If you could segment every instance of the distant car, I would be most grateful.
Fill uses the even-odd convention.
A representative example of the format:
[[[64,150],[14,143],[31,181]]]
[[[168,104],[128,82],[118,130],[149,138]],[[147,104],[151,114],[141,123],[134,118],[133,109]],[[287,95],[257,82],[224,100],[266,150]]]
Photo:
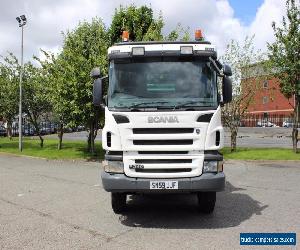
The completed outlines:
[[[6,128],[2,125],[0,125],[0,136],[6,136],[7,134]]]
[[[283,122],[282,126],[288,128],[294,127],[293,126],[292,120],[288,120],[290,119],[283,121]]]
[[[284,121],[283,122],[282,126],[288,128],[292,128],[294,124],[292,119],[288,119]],[[300,123],[299,122],[298,127],[300,127]]]
[[[29,126],[25,126],[24,128],[23,126],[23,135],[28,136],[33,136],[35,133],[35,131],[33,127]]]
[[[257,122],[257,127],[280,127],[274,123],[271,122],[266,120],[261,120]]]

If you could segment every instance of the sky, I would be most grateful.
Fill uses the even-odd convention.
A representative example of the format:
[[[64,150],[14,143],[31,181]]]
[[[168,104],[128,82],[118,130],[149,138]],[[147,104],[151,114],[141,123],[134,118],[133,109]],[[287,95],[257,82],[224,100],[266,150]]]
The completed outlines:
[[[266,43],[274,41],[273,31],[271,25],[272,21],[280,23],[285,12],[285,0],[279,0],[175,0],[67,0],[61,0],[57,1],[49,0],[0,0],[0,54],[5,56],[8,51],[12,52],[18,57],[20,57],[21,30],[15,18],[20,15],[25,14],[28,20],[24,30],[24,54],[25,60],[30,60],[33,55],[41,56],[40,49],[56,53],[60,50],[63,41],[61,32],[74,29],[79,22],[83,20],[89,21],[96,16],[101,17],[106,25],[109,26],[115,8],[121,5],[125,6],[133,3],[137,6],[146,5],[151,6],[156,17],[161,10],[165,21],[164,33],[166,34],[179,23],[184,27],[189,27],[192,35],[195,29],[200,28],[203,32],[206,39],[217,45],[220,54],[224,53],[227,44],[233,39],[242,42],[245,37],[255,34],[254,43],[256,49],[266,50]]]

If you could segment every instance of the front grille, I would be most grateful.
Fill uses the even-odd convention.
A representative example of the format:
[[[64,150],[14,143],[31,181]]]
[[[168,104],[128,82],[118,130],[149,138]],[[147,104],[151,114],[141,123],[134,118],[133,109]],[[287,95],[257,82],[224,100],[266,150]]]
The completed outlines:
[[[193,133],[194,129],[195,128],[133,128],[133,134],[174,134],[189,133]]]
[[[178,168],[176,169],[135,169],[136,172],[145,173],[175,173],[186,172],[190,172],[193,170],[190,168]]]
[[[161,164],[172,163],[170,164],[179,163],[192,163],[192,159],[139,159],[135,160],[135,163],[138,164]]]
[[[138,154],[155,154],[153,155],[162,154],[188,154],[188,151],[138,151]]]
[[[136,145],[191,145],[193,144],[193,140],[191,139],[184,139],[180,140],[133,140],[133,144]]]

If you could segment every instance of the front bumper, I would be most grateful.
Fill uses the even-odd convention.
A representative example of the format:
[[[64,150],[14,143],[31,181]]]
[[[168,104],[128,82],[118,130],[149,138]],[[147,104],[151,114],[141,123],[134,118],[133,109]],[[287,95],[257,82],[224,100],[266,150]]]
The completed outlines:
[[[188,192],[213,191],[220,191],[224,190],[225,184],[225,174],[222,172],[216,173],[205,173],[200,176],[188,178],[161,179],[156,179],[136,178],[128,177],[124,174],[115,174],[109,173],[102,171],[101,176],[104,189],[109,192],[139,193],[154,192],[160,193],[165,192],[169,193],[171,192],[175,193]],[[178,181],[178,189],[174,190],[165,190],[161,189],[157,190],[150,190],[150,180],[163,181]]]

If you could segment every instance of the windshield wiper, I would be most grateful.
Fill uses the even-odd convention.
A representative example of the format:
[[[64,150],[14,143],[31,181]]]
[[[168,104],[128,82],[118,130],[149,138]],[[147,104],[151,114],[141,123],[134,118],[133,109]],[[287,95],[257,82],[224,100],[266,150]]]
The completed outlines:
[[[131,106],[126,107],[129,108],[135,108],[143,106],[141,105],[147,105],[152,104],[155,106],[146,106],[141,108],[154,108],[158,107],[154,105],[156,104],[160,104],[169,103],[166,101],[160,101],[156,102],[152,101],[154,102],[144,102],[135,104]]]
[[[186,105],[197,104],[195,103],[199,104],[199,101],[192,101],[188,102],[177,104],[173,107],[174,111],[176,109],[184,108],[185,107],[189,107]]]

